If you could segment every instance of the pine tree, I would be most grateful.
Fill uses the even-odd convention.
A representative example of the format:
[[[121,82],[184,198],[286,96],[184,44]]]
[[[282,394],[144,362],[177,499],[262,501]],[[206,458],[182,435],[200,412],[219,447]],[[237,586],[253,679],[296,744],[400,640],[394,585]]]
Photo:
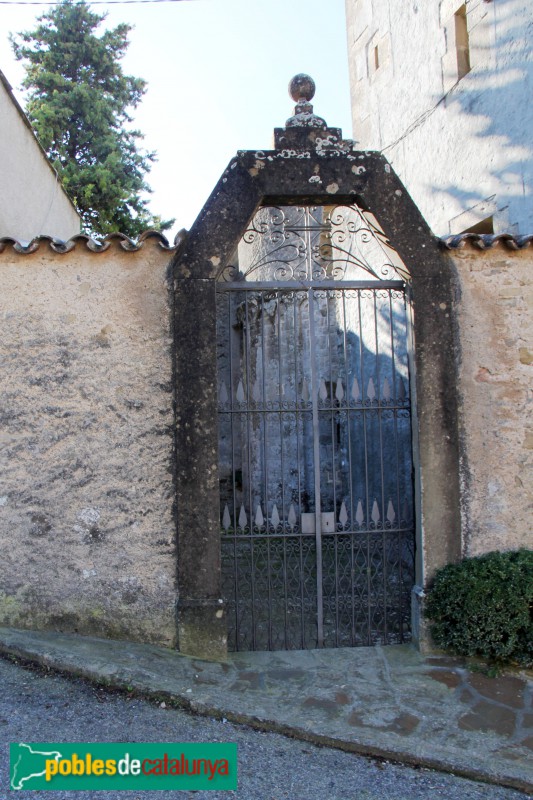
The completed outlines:
[[[26,111],[38,138],[79,211],[85,232],[103,234],[118,231],[134,237],[150,226],[166,231],[174,220],[164,221],[150,214],[145,194],[151,191],[144,178],[155,158],[155,153],[138,149],[142,134],[127,127],[132,121],[131,113],[139,104],[146,89],[145,80],[124,74],[120,63],[128,47],[128,35],[132,27],[124,23],[98,37],[96,30],[106,17],[92,12],[85,1],[65,0],[38,18],[36,29],[10,37],[17,60],[23,60],[26,76],[22,85],[29,90]]]

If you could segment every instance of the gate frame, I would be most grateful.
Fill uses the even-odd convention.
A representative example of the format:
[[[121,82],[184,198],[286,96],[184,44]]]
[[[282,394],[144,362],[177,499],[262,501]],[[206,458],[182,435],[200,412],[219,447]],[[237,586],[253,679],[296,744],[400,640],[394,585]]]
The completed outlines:
[[[423,648],[429,643],[422,619],[420,599],[435,570],[461,558],[460,468],[467,468],[461,459],[457,389],[459,350],[455,304],[458,297],[458,280],[452,259],[441,250],[438,241],[387,160],[380,153],[358,151],[353,141],[343,140],[339,128],[290,127],[275,130],[275,150],[239,151],[229,164],[197,218],[183,247],[176,253],[169,267],[173,283],[174,381],[176,416],[176,513],[178,552],[178,648],[183,653],[201,658],[224,659],[227,655],[227,634],[220,579],[216,331],[216,278],[220,268],[227,264],[253,215],[262,206],[355,204],[374,215],[412,276],[406,297],[411,310],[412,361],[411,392],[416,528],[415,585],[413,594],[412,617],[413,639]]]

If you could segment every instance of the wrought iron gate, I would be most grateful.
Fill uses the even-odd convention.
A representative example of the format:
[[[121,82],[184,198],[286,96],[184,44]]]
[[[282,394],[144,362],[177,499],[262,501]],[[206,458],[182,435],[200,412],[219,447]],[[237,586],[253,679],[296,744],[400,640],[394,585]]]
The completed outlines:
[[[260,210],[243,237],[233,264],[222,271],[217,284],[217,344],[219,387],[219,452],[223,589],[228,611],[230,650],[300,649],[408,641],[414,553],[412,462],[405,271],[374,221],[355,206],[308,208],[267,208]]]

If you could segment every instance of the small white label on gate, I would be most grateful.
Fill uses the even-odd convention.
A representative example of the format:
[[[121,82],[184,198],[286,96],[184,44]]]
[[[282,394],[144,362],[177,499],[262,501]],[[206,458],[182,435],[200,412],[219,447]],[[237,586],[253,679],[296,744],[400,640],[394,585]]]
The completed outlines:
[[[302,513],[301,518],[301,529],[303,534],[315,533],[316,529],[316,517],[315,513]],[[321,533],[335,532],[335,516],[334,512],[321,512]]]

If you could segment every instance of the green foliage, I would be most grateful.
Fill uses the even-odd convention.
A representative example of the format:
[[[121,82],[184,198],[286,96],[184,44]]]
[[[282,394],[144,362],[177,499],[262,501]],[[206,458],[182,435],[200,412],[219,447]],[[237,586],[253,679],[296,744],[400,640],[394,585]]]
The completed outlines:
[[[426,616],[432,621],[431,632],[437,646],[461,655],[476,656],[500,662],[510,662],[528,666],[533,665],[533,551],[521,550],[509,552],[494,552],[478,557],[466,559],[457,564],[447,565],[437,573],[429,593],[426,608]]]
[[[38,27],[10,38],[16,57],[24,62],[26,76],[23,84],[29,91],[26,111],[40,141],[81,215],[86,232],[108,233],[119,231],[133,237],[150,226],[166,231],[174,221],[152,217],[142,193],[151,191],[144,178],[155,158],[155,153],[139,150],[138,144],[143,134],[127,127],[132,120],[129,112],[136,108],[146,90],[146,81],[124,74],[120,63],[127,49],[130,26],[123,24],[98,36],[94,33],[106,17],[92,12],[85,1],[65,0],[38,18]]]

